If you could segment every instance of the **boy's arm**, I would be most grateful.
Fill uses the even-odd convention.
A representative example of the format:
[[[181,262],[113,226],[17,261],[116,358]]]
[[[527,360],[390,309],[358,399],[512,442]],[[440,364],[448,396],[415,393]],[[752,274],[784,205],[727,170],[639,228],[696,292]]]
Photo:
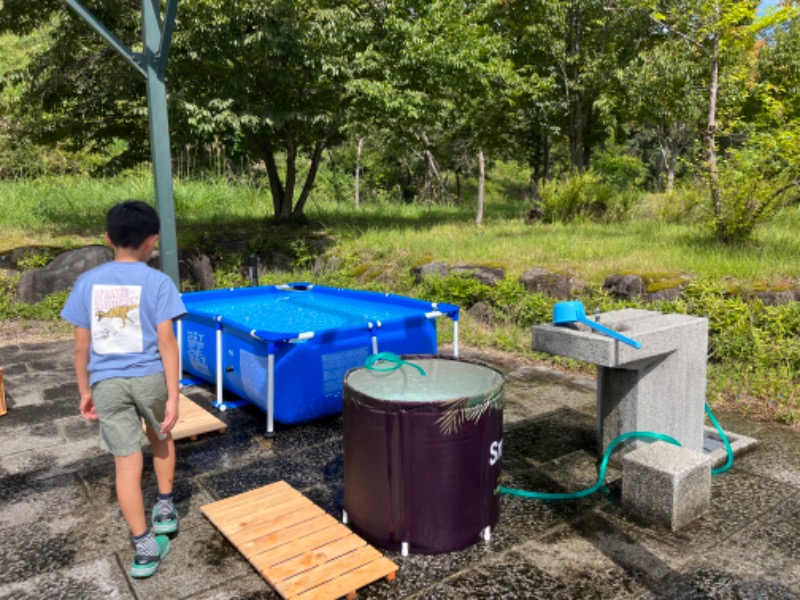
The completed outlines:
[[[97,416],[89,383],[88,365],[90,356],[91,338],[91,334],[90,330],[82,327],[75,327],[75,333],[74,356],[74,364],[80,396],[80,412],[84,419],[91,420],[97,420]]]
[[[173,429],[178,420],[179,414],[179,366],[178,345],[174,333],[172,320],[166,320],[158,324],[157,330],[159,350],[164,369],[168,393],[165,417],[161,429],[161,433],[168,433]]]

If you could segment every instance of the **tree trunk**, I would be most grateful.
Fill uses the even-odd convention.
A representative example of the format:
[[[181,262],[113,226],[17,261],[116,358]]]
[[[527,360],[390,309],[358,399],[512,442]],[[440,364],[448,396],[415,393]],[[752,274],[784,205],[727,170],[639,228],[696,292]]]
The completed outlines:
[[[253,133],[247,133],[246,137],[249,145],[264,162],[267,171],[273,203],[274,216],[276,220],[280,219],[282,208],[284,202],[285,194],[275,159],[274,149],[269,138],[257,139]]]
[[[550,137],[544,134],[543,138],[544,158],[543,156],[544,166],[544,178],[547,182],[552,179],[552,157]]]
[[[431,196],[441,196],[443,187],[441,178],[435,158],[430,150],[425,150],[425,154],[428,167],[428,175],[426,178],[426,185]],[[434,182],[438,191],[434,193]]]
[[[674,190],[675,174],[677,162],[677,156],[672,156],[667,164],[667,176],[666,191],[667,195],[672,195]]]
[[[709,89],[709,105],[707,131],[708,176],[712,205],[715,217],[720,218],[723,210],[719,182],[719,175],[717,163],[715,131],[716,131],[716,114],[719,80],[719,68],[720,46],[719,35],[714,38],[711,59],[711,79]]]
[[[586,118],[584,102],[584,91],[579,88],[573,90],[571,99],[568,91],[566,99],[569,106],[569,114],[568,133],[569,139],[571,168],[581,173],[585,170],[585,134]],[[569,54],[573,59],[571,80],[577,84],[580,79],[580,67],[576,58],[580,56],[582,41],[582,31],[583,15],[580,8],[575,5],[574,12],[570,11],[570,26],[571,30]]]
[[[274,148],[269,138],[257,139],[254,134],[250,133],[245,136],[249,145],[265,163],[273,202],[274,217],[276,221],[285,221],[303,214],[304,208],[314,183],[326,144],[326,140],[321,140],[317,142],[312,156],[311,163],[304,185],[297,203],[293,208],[294,190],[296,182],[296,163],[297,153],[296,146],[292,143],[287,143],[286,187],[282,184],[275,157]]]
[[[361,160],[363,145],[363,138],[359,138],[357,146],[356,166],[355,173],[355,208],[358,209],[360,208],[360,182],[361,164]]]
[[[293,206],[297,172],[297,167],[296,163],[297,157],[297,146],[294,140],[287,140],[286,168],[286,173],[283,202],[282,202],[278,220],[283,221],[288,220],[292,215],[292,206]]]
[[[456,200],[459,205],[462,203],[462,193],[461,172],[461,168],[460,166],[455,169],[456,187]]]
[[[572,168],[580,173],[584,172],[585,166],[584,160],[585,156],[584,124],[585,120],[582,92],[575,92],[572,111],[570,115],[569,130],[570,156],[571,164]]]
[[[312,155],[311,162],[301,193],[291,214],[294,219],[303,215],[305,205],[313,187],[314,183],[322,157],[323,152],[326,144],[326,140],[318,140]]]
[[[478,154],[479,171],[478,192],[477,202],[476,225],[481,226],[483,221],[484,203],[485,175],[485,159],[483,151],[481,147]]]

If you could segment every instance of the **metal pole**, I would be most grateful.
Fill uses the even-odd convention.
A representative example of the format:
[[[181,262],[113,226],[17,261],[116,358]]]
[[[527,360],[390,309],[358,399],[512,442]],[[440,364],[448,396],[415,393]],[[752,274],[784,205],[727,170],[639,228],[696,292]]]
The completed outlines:
[[[277,349],[274,343],[269,343],[268,348],[267,384],[267,430],[264,437],[274,437],[274,404],[275,388],[274,384],[275,368],[275,353]]]
[[[221,317],[215,317],[216,327],[216,367],[215,371],[216,379],[216,390],[217,398],[214,406],[223,410],[224,405],[223,398],[223,370],[222,366],[223,358],[223,341]]]
[[[160,56],[162,49],[162,29],[159,0],[142,0],[142,20],[148,108],[150,139],[156,197],[161,224],[161,230],[159,239],[161,270],[175,282],[176,286],[180,286],[178,263],[177,240],[173,190],[166,88],[164,74],[160,69]]]

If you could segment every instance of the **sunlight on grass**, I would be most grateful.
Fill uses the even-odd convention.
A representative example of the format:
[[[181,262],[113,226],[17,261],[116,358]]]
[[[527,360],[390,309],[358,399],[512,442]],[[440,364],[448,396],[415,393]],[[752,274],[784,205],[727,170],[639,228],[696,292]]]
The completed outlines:
[[[504,196],[508,189],[495,182],[488,197],[484,227],[474,226],[474,208],[469,202],[462,205],[367,203],[357,212],[351,204],[327,200],[314,193],[307,207],[308,228],[320,230],[337,238],[337,251],[347,255],[363,255],[382,262],[408,265],[433,260],[455,263],[489,264],[506,268],[513,277],[534,266],[573,273],[591,283],[600,283],[608,274],[669,272],[734,280],[777,281],[800,276],[800,263],[795,259],[800,252],[800,207],[785,209],[778,219],[765,225],[749,245],[728,248],[711,240],[699,226],[668,224],[641,218],[618,224],[583,223],[526,225],[523,216],[530,206],[525,201]],[[0,252],[30,244],[69,247],[86,243],[101,243],[105,211],[116,202],[133,197],[155,202],[151,175],[141,171],[116,178],[98,179],[61,177],[0,182]],[[175,181],[175,201],[179,243],[184,250],[220,241],[253,239],[270,226],[272,207],[270,192],[262,187],[239,185],[225,180]]]

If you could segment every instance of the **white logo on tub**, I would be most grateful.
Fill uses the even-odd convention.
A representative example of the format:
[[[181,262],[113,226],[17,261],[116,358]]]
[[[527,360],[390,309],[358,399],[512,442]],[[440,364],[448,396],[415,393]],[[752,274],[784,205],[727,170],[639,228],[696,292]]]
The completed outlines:
[[[489,463],[491,466],[495,465],[502,456],[503,444],[503,440],[493,442],[490,446],[490,456]]]

